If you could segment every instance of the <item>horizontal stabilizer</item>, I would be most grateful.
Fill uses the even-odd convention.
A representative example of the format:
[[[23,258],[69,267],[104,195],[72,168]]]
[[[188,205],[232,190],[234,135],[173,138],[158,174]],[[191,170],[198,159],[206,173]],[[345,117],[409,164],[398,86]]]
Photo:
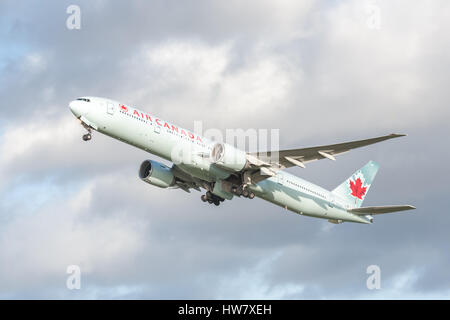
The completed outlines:
[[[398,205],[394,206],[382,206],[362,207],[346,210],[349,212],[358,215],[372,215],[389,213],[403,211],[409,210],[416,209],[414,206],[406,205]]]

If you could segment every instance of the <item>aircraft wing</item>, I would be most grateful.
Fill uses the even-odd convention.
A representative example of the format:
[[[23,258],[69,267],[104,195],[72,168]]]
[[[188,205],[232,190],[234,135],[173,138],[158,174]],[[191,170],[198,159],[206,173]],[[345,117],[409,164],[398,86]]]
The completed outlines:
[[[258,166],[265,167],[272,167],[277,164],[279,169],[289,168],[294,166],[305,167],[305,163],[327,158],[331,160],[335,160],[335,156],[346,152],[350,150],[366,146],[394,138],[405,136],[404,134],[392,134],[369,139],[368,139],[321,146],[297,149],[274,151],[264,153],[262,152],[248,154],[250,161],[255,158],[264,164],[254,163]]]
[[[416,209],[414,206],[406,205],[397,205],[393,206],[382,206],[362,207],[346,210],[349,212],[358,215],[372,215],[389,213],[403,211],[409,210]]]

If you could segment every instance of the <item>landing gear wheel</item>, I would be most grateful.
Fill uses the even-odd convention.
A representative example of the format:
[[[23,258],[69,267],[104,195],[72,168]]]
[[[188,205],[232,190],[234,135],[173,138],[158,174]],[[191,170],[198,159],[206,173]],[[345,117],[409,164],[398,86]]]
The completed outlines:
[[[249,192],[247,189],[244,189],[242,193],[242,195],[246,198],[248,198],[250,193]]]
[[[253,192],[250,192],[249,195],[249,199],[254,199],[255,195]]]
[[[83,135],[83,137],[82,137],[84,141],[88,141],[91,140],[92,137],[90,133]]]
[[[219,206],[221,202],[225,201],[226,200],[222,198],[213,194],[212,192],[208,191],[205,194],[201,196],[201,200],[204,202],[208,202],[210,204],[214,204],[217,206]]]

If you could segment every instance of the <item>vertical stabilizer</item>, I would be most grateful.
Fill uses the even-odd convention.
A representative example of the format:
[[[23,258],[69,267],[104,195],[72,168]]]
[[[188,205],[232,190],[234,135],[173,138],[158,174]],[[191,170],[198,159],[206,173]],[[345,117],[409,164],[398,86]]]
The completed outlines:
[[[359,207],[363,204],[364,199],[367,194],[379,168],[379,166],[375,161],[370,161],[363,167],[357,171],[349,178],[331,192],[345,200],[353,207]]]

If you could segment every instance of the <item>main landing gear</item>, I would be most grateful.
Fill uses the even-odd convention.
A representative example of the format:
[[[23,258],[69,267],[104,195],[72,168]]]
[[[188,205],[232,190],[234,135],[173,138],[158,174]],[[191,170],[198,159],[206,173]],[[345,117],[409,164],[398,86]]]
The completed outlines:
[[[242,196],[246,198],[253,199],[255,196],[256,195],[247,188],[248,187],[242,186],[238,186],[240,187],[233,186],[231,190],[232,193],[238,196]]]
[[[207,191],[206,194],[201,196],[201,200],[204,202],[207,202],[211,204],[214,203],[214,205],[219,206],[222,201],[226,200],[213,194],[209,191]]]

